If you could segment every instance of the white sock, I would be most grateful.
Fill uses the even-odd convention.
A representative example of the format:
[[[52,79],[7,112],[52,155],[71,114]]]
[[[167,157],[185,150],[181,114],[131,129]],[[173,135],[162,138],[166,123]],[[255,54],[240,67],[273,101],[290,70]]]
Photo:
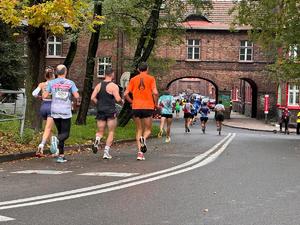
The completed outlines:
[[[100,136],[96,136],[95,140],[98,141],[102,140],[101,139],[101,137]]]
[[[110,147],[111,146],[105,146],[104,151],[107,151],[105,152],[109,153]]]

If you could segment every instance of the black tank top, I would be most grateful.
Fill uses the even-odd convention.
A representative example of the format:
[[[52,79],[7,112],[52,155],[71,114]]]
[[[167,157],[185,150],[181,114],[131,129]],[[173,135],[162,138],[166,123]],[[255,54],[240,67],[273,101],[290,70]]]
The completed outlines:
[[[106,88],[109,83],[112,83],[103,81],[102,80],[100,90],[97,95],[97,110],[98,112],[111,113],[116,113],[115,99],[114,96],[108,93],[107,94]]]

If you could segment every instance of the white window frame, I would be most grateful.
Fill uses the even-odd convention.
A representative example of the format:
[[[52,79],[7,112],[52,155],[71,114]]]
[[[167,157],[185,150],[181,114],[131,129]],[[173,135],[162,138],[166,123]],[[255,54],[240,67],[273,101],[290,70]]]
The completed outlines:
[[[253,42],[246,40],[242,40],[240,41],[239,56],[239,61],[242,62],[253,62]],[[249,54],[247,53],[249,49],[250,51],[251,49],[251,60],[247,59]],[[242,42],[245,42],[245,45],[243,46],[242,47]],[[241,59],[241,57],[243,54],[244,58],[245,59]],[[242,55],[241,52],[243,49],[243,53]]]
[[[299,86],[294,84],[288,84],[288,105],[291,106],[299,106],[300,101],[299,100],[300,96],[299,95]],[[290,97],[293,96],[292,98]],[[298,98],[297,96],[298,94]]]
[[[201,43],[200,39],[188,39],[187,42],[187,60],[194,61],[200,61],[201,53],[200,55],[201,47]],[[199,57],[197,58],[195,58],[195,49],[198,49],[199,51]],[[190,47],[192,50],[192,58],[189,58],[189,51]],[[200,43],[197,45],[196,46],[196,41]],[[192,41],[192,44],[189,44],[189,41]]]
[[[62,55],[62,39],[61,37],[51,36],[49,36],[47,40],[47,56],[50,57],[61,57]],[[52,55],[49,54],[49,45],[54,45],[54,54]],[[57,45],[60,45],[61,46],[59,54],[57,51]],[[49,41],[50,37],[53,37],[54,39],[53,41]],[[58,37],[59,38],[61,39],[61,41],[57,41]]]
[[[97,77],[102,78],[104,78],[106,69],[109,67],[112,67],[112,61],[111,57],[106,56],[104,57],[100,57],[98,58],[97,71]],[[103,66],[104,67],[103,72],[103,74],[100,74],[101,70],[100,71],[100,66]]]
[[[289,58],[294,61],[296,61],[299,56],[298,54],[299,52],[299,46],[297,45],[292,45],[291,47],[290,45],[289,52]]]

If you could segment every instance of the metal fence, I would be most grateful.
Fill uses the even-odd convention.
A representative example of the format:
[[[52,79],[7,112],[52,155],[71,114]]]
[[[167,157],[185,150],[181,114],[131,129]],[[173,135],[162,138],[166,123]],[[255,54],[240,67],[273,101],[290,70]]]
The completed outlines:
[[[25,90],[16,91],[14,90],[8,90],[0,89],[0,122],[16,121],[16,120],[20,121],[20,136],[22,137],[23,135],[25,122],[26,104],[26,97]]]

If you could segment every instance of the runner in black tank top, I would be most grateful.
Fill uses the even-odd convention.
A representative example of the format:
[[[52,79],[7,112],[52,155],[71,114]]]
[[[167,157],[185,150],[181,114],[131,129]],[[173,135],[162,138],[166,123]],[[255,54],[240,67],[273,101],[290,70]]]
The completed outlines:
[[[97,95],[96,97],[97,99],[97,120],[104,120],[111,119],[115,118],[116,114],[116,109],[115,102],[116,104],[115,97],[111,94],[107,93],[106,88],[109,83],[112,83],[110,82],[102,81],[101,84],[100,90]]]
[[[105,129],[107,125],[108,131],[108,135],[106,141],[106,145],[104,150],[103,159],[110,159],[113,157],[109,153],[110,148],[113,142],[114,134],[115,129],[117,124],[116,113],[116,108],[115,103],[118,102],[122,103],[123,102],[120,96],[118,86],[114,83],[112,81],[114,77],[114,73],[111,68],[108,68],[105,73],[105,79],[100,83],[96,86],[92,94],[91,99],[97,106],[97,114],[96,116],[98,131],[96,134],[95,142],[92,146],[93,153],[97,153],[98,152],[101,140],[104,134]]]

